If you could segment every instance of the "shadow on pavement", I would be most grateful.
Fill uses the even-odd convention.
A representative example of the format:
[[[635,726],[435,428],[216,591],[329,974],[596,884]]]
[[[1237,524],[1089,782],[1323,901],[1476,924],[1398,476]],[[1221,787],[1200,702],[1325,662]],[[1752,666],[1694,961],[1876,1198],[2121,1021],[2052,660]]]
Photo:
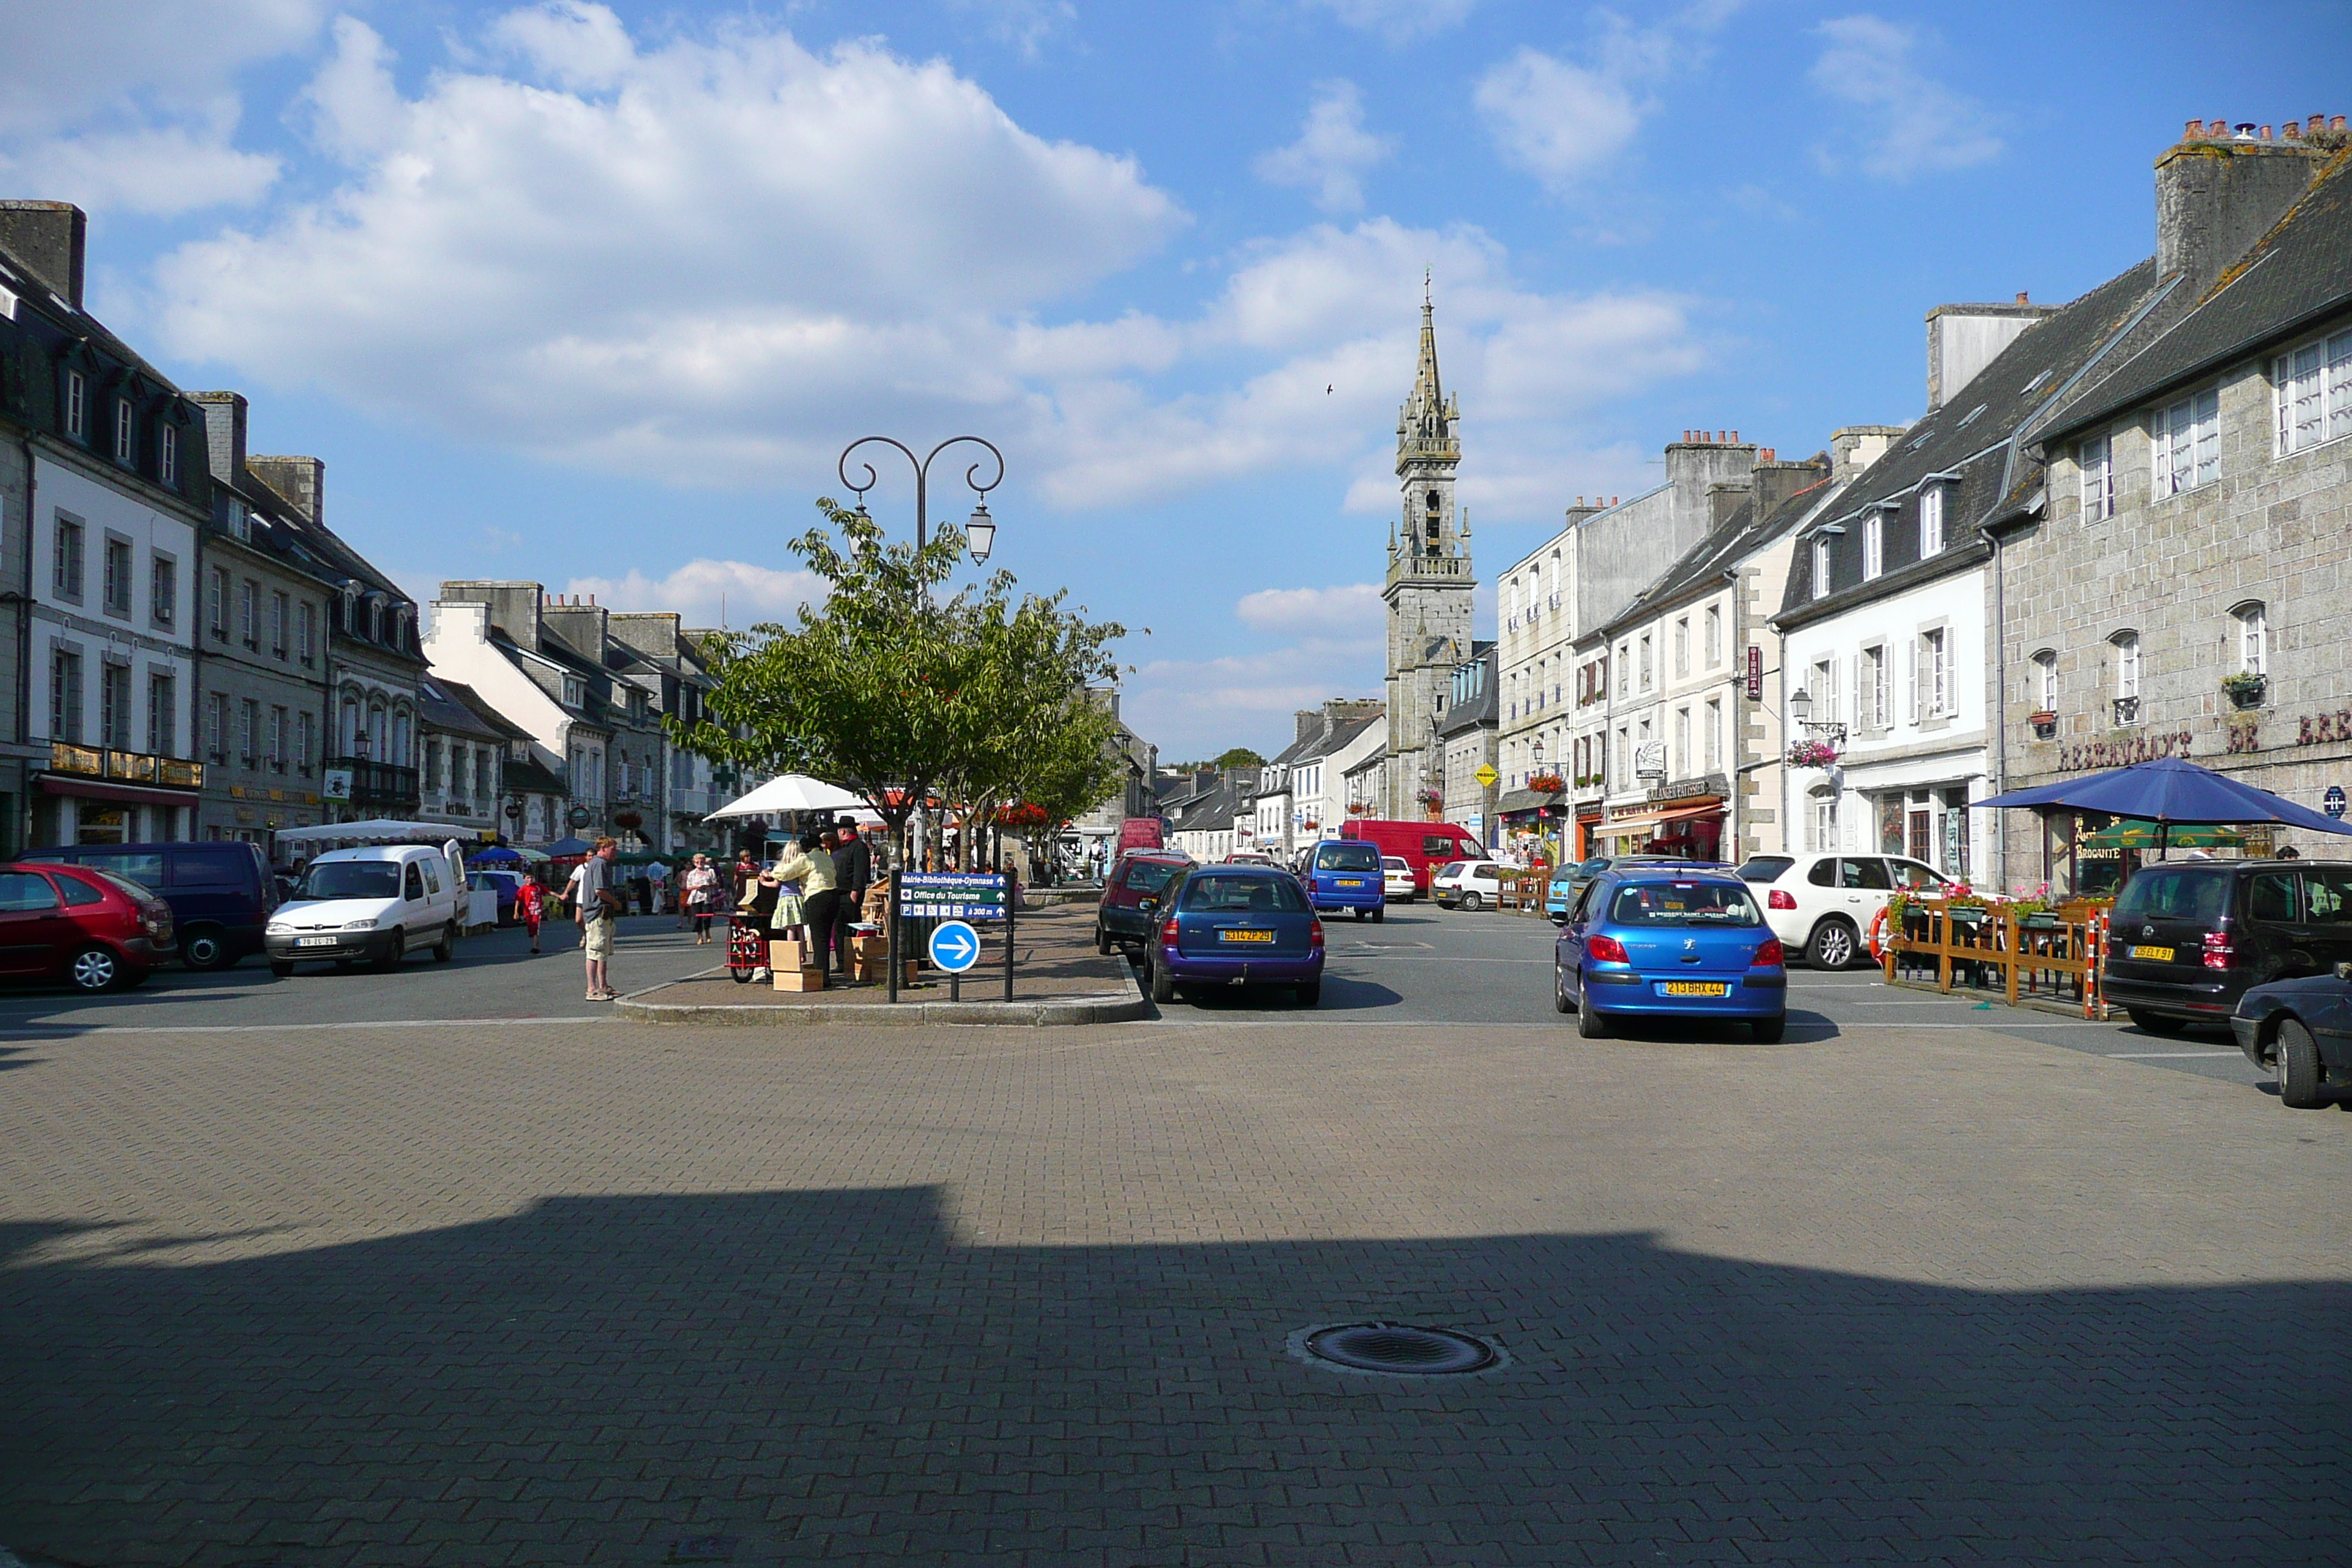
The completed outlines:
[[[1535,1234],[1433,1239],[1143,1246],[997,1246],[957,1240],[935,1188],[551,1198],[501,1220],[226,1263],[119,1266],[27,1256],[74,1226],[37,1223],[2,1232],[0,1541],[77,1563],[659,1563],[686,1537],[735,1537],[730,1561],[1113,1563],[2014,1561],[2325,1561],[2352,1526],[2352,1413],[2323,1355],[2352,1334],[2352,1296],[2338,1283],[1995,1291],[1937,1287],[1668,1251],[1643,1235]],[[1514,1358],[1499,1373],[1452,1380],[1354,1377],[1288,1360],[1285,1338],[1306,1326],[1362,1320],[1433,1323],[1494,1336]]]

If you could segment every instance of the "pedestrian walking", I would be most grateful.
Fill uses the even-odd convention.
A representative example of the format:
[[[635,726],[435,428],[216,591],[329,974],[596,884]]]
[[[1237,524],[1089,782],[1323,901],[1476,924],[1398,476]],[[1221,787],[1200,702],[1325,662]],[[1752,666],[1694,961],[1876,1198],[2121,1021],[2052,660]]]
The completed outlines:
[[[541,933],[545,910],[546,894],[535,877],[527,875],[519,881],[516,902],[517,914],[529,931],[530,950],[534,955],[541,952]]]
[[[646,873],[651,896],[646,913],[665,912],[668,906],[670,872],[665,863],[656,859],[647,866]]]
[[[803,883],[802,922],[807,927],[814,967],[829,968],[837,915],[844,895],[837,884],[836,834],[829,829],[818,836],[815,847],[803,851],[810,864]]]
[[[681,879],[681,929],[688,917],[693,921],[697,946],[710,942],[710,922],[720,904],[720,874],[705,854],[697,853]]]
[[[612,1001],[618,995],[609,984],[609,963],[614,945],[618,917],[626,908],[614,871],[618,842],[610,837],[597,838],[593,853],[583,863],[579,872],[580,910],[585,961],[588,1001]]]
[[[839,894],[832,912],[834,923],[832,944],[839,957],[841,972],[846,977],[853,970],[850,955],[851,925],[859,918],[866,895],[873,880],[873,858],[871,849],[859,836],[856,819],[845,816],[836,821],[836,847],[833,853],[833,879]]]

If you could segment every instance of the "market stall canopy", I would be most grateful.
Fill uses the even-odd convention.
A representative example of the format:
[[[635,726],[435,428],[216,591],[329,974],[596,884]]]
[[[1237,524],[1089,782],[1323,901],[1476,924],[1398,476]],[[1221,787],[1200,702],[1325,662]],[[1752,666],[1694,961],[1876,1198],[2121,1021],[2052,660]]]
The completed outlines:
[[[2132,850],[2212,848],[2243,849],[2248,846],[2245,833],[2222,826],[2184,826],[2170,829],[2149,822],[2118,821],[2096,831],[2084,834],[2075,842],[2084,850]]]
[[[470,856],[467,863],[471,866],[484,866],[520,863],[526,858],[519,851],[506,847],[493,846]]]
[[[2058,784],[2007,793],[1971,803],[1976,808],[2059,808],[2170,826],[2276,823],[2316,832],[2352,836],[2352,826],[2273,794],[2179,758],[2170,756]]]
[[[446,823],[427,823],[393,819],[373,819],[352,822],[322,824],[318,826],[278,830],[276,836],[278,845],[348,843],[358,844],[424,843],[439,845],[474,834],[478,830],[457,828]]]
[[[551,858],[569,858],[584,857],[594,848],[593,841],[576,837],[568,837],[548,845],[548,852]]]
[[[788,812],[863,810],[868,807],[864,797],[809,775],[790,773],[769,781],[725,806],[709,814],[705,820],[775,815]]]

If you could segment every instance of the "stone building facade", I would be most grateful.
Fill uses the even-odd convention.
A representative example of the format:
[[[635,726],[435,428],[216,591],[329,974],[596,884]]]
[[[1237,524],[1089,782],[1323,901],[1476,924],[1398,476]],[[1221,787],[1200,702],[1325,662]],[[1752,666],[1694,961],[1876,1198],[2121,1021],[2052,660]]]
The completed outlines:
[[[2046,483],[2017,495],[1993,516],[2000,647],[1990,679],[1998,700],[2006,787],[2022,788],[2160,755],[2183,755],[2316,810],[2352,784],[2352,137],[2317,119],[2284,135],[2200,122],[2157,163],[2158,303],[2126,331],[2102,372],[2034,427],[2032,450],[2047,463]],[[2006,814],[2003,872],[2014,883],[2079,873],[2086,891],[2111,887],[2118,868],[2114,855],[2066,856],[2074,824]],[[2302,850],[2342,855],[2344,841],[2304,835]]]
[[[1444,784],[1438,726],[1454,668],[1471,653],[1475,577],[1466,518],[1457,512],[1454,491],[1460,456],[1458,403],[1444,395],[1439,374],[1432,305],[1424,300],[1415,384],[1399,416],[1396,469],[1402,493],[1402,521],[1391,536],[1382,598],[1387,607],[1387,670],[1384,691],[1386,756],[1378,815],[1387,818],[1423,818],[1423,792],[1441,791]]]
[[[1500,784],[1498,773],[1491,784],[1480,778],[1480,770],[1496,765],[1499,683],[1496,643],[1486,640],[1475,643],[1472,654],[1454,668],[1438,735],[1444,751],[1444,820],[1465,827],[1483,844],[1494,828]]]

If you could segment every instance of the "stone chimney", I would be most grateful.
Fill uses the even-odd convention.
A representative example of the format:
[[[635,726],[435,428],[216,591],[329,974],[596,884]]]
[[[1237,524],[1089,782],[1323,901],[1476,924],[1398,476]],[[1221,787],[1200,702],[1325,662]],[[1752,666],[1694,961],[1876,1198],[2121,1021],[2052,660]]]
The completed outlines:
[[[0,200],[0,251],[5,251],[78,311],[82,310],[88,220],[82,210],[69,203],[35,200]]]
[[[240,482],[245,474],[248,404],[241,395],[227,391],[188,393],[187,397],[203,410],[206,427],[209,472],[215,480],[230,484]]]
[[[595,604],[592,595],[584,604],[577,595],[567,597],[558,595],[552,602],[541,605],[540,612],[541,624],[575,649],[582,657],[601,664],[604,656],[604,643],[609,632],[609,609]]]
[[[1883,457],[1906,432],[1906,426],[1858,426],[1841,428],[1832,432],[1832,479],[1840,485],[1850,483]]]
[[[1322,731],[1325,725],[1325,717],[1321,710],[1301,710],[1294,712],[1295,731],[1294,742],[1304,741]]]
[[[674,612],[631,612],[611,614],[607,626],[615,639],[638,651],[658,658],[667,658],[675,654],[681,636],[682,616]]]
[[[1738,440],[1738,431],[1684,431],[1685,440],[1667,445],[1664,450],[1665,478],[1674,489],[1673,508],[1678,517],[1714,516],[1708,492],[1713,485],[1744,485],[1756,460],[1757,446]]]
[[[1721,528],[1751,496],[1750,483],[1731,483],[1718,482],[1708,486],[1706,495],[1709,512],[1709,531]]]
[[[1797,495],[1828,479],[1832,466],[1826,451],[1805,460],[1759,462],[1751,474],[1755,508],[1754,516],[1759,522],[1777,512]]]
[[[475,603],[487,606],[487,625],[501,629],[521,647],[536,650],[540,638],[541,602],[545,595],[542,585],[533,581],[449,581],[442,584],[436,608],[442,604]]]
[[[1927,409],[1931,413],[1950,400],[2032,324],[2055,312],[2056,308],[2030,305],[2025,293],[2019,293],[2014,303],[1944,304],[1926,315],[1927,351]]]
[[[2336,149],[2326,144],[2332,138],[2273,142],[2256,140],[2249,124],[2241,136],[2218,119],[2209,124],[2190,120],[2182,141],[2163,153],[2156,163],[2157,259],[2159,275],[2182,273],[2190,300],[2200,297],[2283,216]]]
[[[245,460],[245,470],[287,501],[300,515],[314,525],[323,526],[323,459],[299,456],[248,456]]]

